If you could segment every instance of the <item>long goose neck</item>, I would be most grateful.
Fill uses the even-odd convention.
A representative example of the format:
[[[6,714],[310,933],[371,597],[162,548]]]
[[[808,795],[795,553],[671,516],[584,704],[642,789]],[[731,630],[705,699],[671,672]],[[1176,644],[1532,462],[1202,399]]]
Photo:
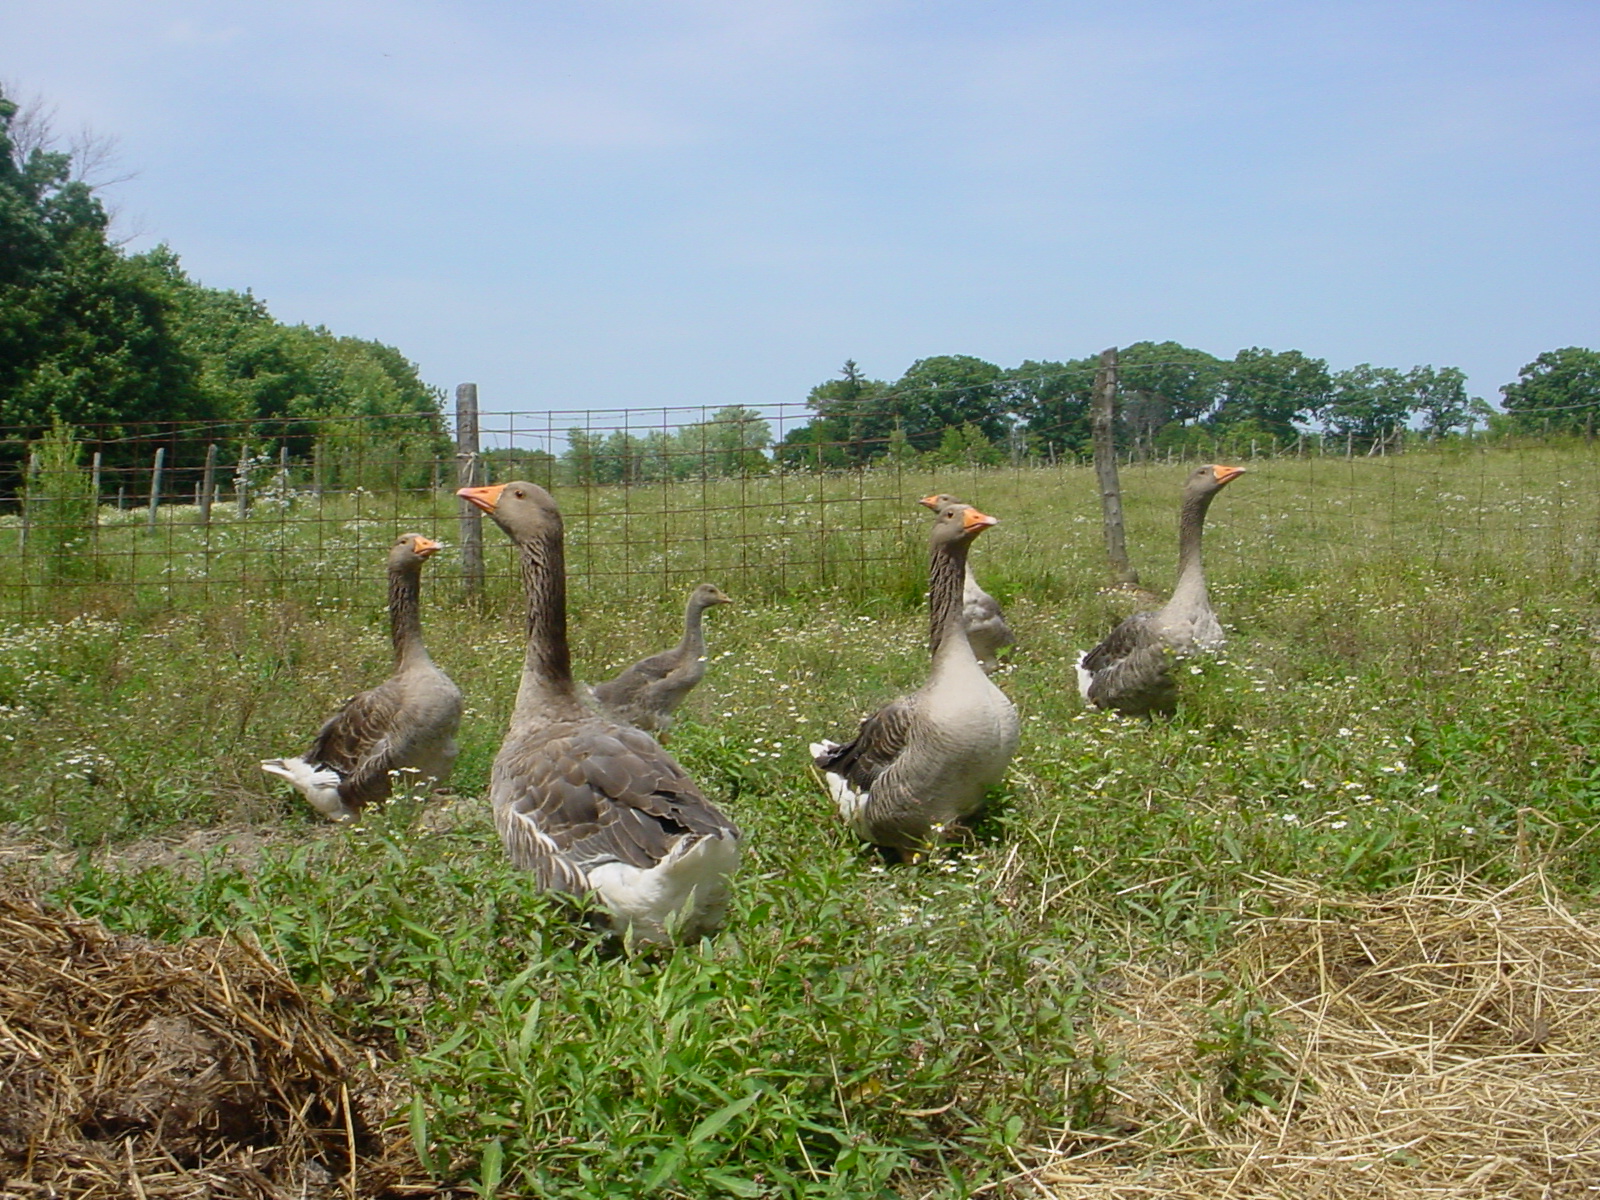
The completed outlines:
[[[516,711],[539,710],[550,716],[553,710],[582,710],[573,687],[567,629],[564,549],[559,531],[553,535],[517,544],[522,579],[527,601],[526,629],[527,645],[522,678],[516,702]]]
[[[685,631],[679,647],[682,652],[703,656],[705,652],[705,642],[703,630],[703,615],[705,606],[696,599],[691,597],[685,612]]]
[[[1180,512],[1178,575],[1170,605],[1185,608],[1204,607],[1209,605],[1209,601],[1203,567],[1202,552],[1203,529],[1207,511],[1215,493],[1207,493],[1185,496]]]
[[[969,539],[963,538],[934,546],[930,558],[930,655],[935,658],[948,637],[953,633],[965,640],[965,635],[961,632],[965,581],[969,544]]]
[[[428,656],[422,639],[420,613],[420,574],[421,562],[391,569],[389,573],[389,590],[388,605],[394,661],[397,668],[417,659],[427,660]]]

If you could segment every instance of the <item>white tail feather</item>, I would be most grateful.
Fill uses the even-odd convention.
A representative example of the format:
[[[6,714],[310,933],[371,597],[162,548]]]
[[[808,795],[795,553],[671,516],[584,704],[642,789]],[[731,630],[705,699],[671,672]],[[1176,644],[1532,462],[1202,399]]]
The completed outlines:
[[[357,812],[344,804],[338,792],[341,779],[338,773],[328,768],[319,768],[301,758],[261,760],[261,770],[285,779],[304,795],[308,802],[330,820],[341,821],[353,819]]]
[[[1085,668],[1083,664],[1088,655],[1088,651],[1080,653],[1078,657],[1076,667],[1079,691],[1085,702],[1090,702],[1090,690],[1093,680],[1093,674]]]
[[[730,834],[682,838],[664,860],[649,869],[616,862],[602,864],[587,871],[588,883],[611,912],[616,927],[638,943],[664,943],[671,940],[670,927],[676,925],[682,939],[691,940],[715,929],[724,917],[728,901],[727,880],[738,865],[740,851],[737,839]]]

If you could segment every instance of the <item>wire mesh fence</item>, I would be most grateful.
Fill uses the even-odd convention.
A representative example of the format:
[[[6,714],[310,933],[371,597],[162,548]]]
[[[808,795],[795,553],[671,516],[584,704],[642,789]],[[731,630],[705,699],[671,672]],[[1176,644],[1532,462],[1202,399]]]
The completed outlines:
[[[845,467],[827,465],[833,445],[789,439],[815,414],[794,405],[751,409],[669,409],[482,414],[477,450],[458,448],[442,429],[409,428],[390,418],[178,427],[138,432],[79,429],[70,444],[0,429],[0,448],[14,464],[15,494],[0,519],[0,617],[31,620],[106,605],[186,607],[235,600],[293,598],[320,604],[369,603],[391,539],[413,528],[456,546],[470,516],[453,494],[459,481],[531,480],[553,490],[567,519],[569,571],[578,593],[600,601],[670,597],[706,579],[753,600],[832,592],[856,597],[921,595],[927,518],[914,501],[931,492],[955,493],[996,511],[1029,567],[1009,566],[995,550],[990,569],[1015,586],[1057,587],[1068,577],[1099,579],[1104,564],[1093,470],[1077,457],[1013,451],[953,461],[884,444]],[[1587,438],[1386,445],[1365,455],[1314,440],[1228,447],[1227,457],[1255,468],[1214,515],[1213,554],[1237,556],[1264,570],[1283,539],[1398,553],[1422,565],[1571,572],[1595,570],[1600,543],[1600,454]],[[1134,451],[1122,467],[1130,543],[1159,583],[1169,558],[1181,456]],[[485,534],[484,599],[509,602],[517,574],[503,538]],[[446,568],[431,577],[457,596],[467,589]]]

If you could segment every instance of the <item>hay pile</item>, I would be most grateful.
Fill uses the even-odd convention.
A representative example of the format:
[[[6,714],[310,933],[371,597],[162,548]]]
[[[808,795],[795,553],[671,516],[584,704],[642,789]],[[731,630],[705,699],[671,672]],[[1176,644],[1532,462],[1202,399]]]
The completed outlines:
[[[1469,885],[1421,886],[1372,901],[1332,900],[1279,880],[1272,883],[1274,915],[1256,920],[1226,960],[1176,977],[1134,967],[1119,979],[1119,1018],[1097,1030],[1103,1048],[1123,1059],[1110,1082],[1113,1110],[1126,1133],[1100,1137],[1065,1134],[1009,1182],[1019,1193],[1064,1200],[1075,1197],[1340,1200],[1346,1197],[1533,1198],[1600,1196],[1600,924],[1578,918],[1534,876],[1497,892]],[[1237,1101],[1242,1080],[1273,1095],[1276,1108]]]
[[[0,880],[0,1199],[132,1197],[165,1200],[404,1196],[431,1194],[431,1189],[399,1182],[417,1171],[406,1139],[374,1132],[394,1098],[367,1055],[335,1034],[325,1014],[307,1001],[288,978],[250,946],[204,938],[175,948],[109,933],[100,925],[47,911],[15,885]]]

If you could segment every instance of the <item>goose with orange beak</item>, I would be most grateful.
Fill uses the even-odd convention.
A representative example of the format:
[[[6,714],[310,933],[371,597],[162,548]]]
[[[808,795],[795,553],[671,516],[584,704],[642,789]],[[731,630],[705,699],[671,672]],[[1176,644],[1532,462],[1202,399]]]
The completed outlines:
[[[1088,703],[1132,716],[1170,715],[1176,709],[1178,690],[1172,667],[1179,659],[1220,648],[1226,637],[1209,600],[1201,552],[1204,523],[1211,502],[1223,487],[1245,472],[1240,466],[1204,465],[1192,472],[1183,486],[1180,512],[1178,575],[1172,598],[1158,610],[1133,614],[1118,624],[1098,646],[1080,656],[1077,668],[1080,693]]]
[[[1000,783],[1019,742],[1019,722],[1014,706],[989,678],[974,653],[963,622],[963,583],[968,548],[976,537],[998,521],[965,504],[950,504],[939,510],[930,541],[930,677],[920,690],[890,703],[862,721],[854,740],[844,744],[825,741],[811,745],[813,759],[841,816],[859,837],[902,857],[914,856],[958,833],[960,824],[980,812],[988,791]]]
[[[386,800],[391,795],[395,772],[412,772],[419,784],[445,782],[457,756],[456,736],[462,713],[462,693],[432,661],[422,640],[419,594],[422,565],[442,548],[439,543],[418,533],[407,533],[398,538],[388,554],[389,613],[395,670],[385,682],[350,699],[318,732],[309,750],[297,758],[263,760],[262,770],[288,780],[318,812],[335,821],[353,820],[364,806]]]

